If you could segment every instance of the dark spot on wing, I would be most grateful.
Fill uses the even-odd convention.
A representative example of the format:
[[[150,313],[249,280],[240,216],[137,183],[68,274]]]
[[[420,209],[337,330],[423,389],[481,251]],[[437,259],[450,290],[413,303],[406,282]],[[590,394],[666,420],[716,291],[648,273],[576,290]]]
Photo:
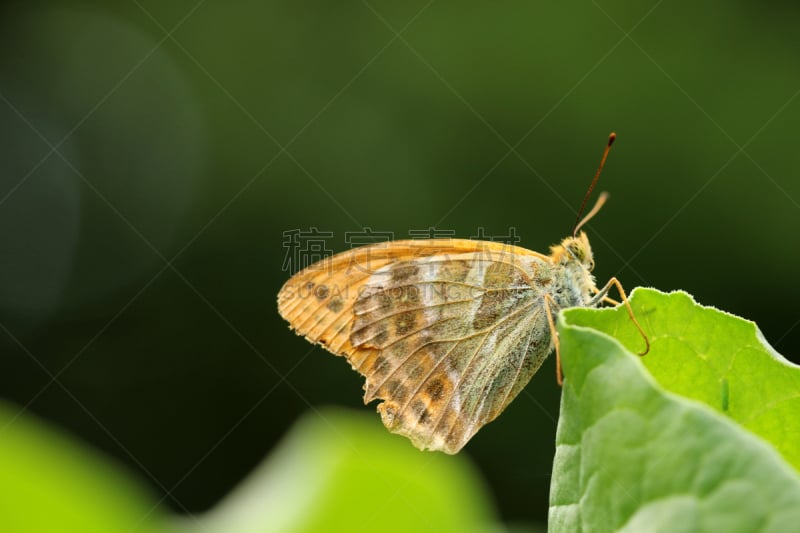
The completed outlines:
[[[375,337],[372,342],[375,346],[381,347],[388,341],[389,337],[389,332],[384,326],[381,330]]]
[[[405,282],[412,277],[417,275],[419,271],[419,267],[415,265],[411,264],[412,265],[399,265],[395,267],[391,270],[391,278],[392,282],[397,283]]]
[[[408,392],[405,386],[398,380],[391,380],[386,386],[387,393],[393,400],[397,402],[401,402],[405,401]]]
[[[382,356],[377,356],[373,364],[372,372],[380,376],[385,375],[389,370],[389,362]]]
[[[397,335],[402,336],[414,330],[417,325],[417,314],[412,311],[406,311],[397,315],[394,320]]]
[[[341,311],[344,305],[342,298],[337,296],[331,299],[326,306],[331,312],[337,313]]]
[[[484,275],[484,286],[488,288],[495,288],[507,286],[516,278],[518,277],[516,269],[511,265],[500,262],[496,262],[489,265]]]
[[[498,321],[505,304],[511,296],[508,291],[502,290],[487,291],[482,297],[480,305],[473,321],[473,327],[477,330],[482,330],[494,324]]]
[[[440,266],[437,278],[454,282],[464,282],[471,269],[471,265],[467,261],[461,260],[456,261],[452,261],[444,263]]]
[[[314,292],[315,296],[320,300],[327,298],[330,292],[329,288],[325,285],[320,285],[318,286],[317,286]]]
[[[419,423],[423,425],[429,423],[431,419],[430,414],[424,402],[417,400],[412,403],[412,409],[417,417]]]
[[[425,372],[425,367],[424,369],[422,365],[418,365],[410,372],[409,377],[412,381],[415,381],[421,378]]]
[[[430,402],[438,402],[442,398],[444,387],[440,379],[436,379],[427,384],[426,391],[430,397]]]
[[[400,300],[405,303],[413,305],[420,303],[420,290],[418,286],[410,285],[403,287],[403,293],[401,296]]]

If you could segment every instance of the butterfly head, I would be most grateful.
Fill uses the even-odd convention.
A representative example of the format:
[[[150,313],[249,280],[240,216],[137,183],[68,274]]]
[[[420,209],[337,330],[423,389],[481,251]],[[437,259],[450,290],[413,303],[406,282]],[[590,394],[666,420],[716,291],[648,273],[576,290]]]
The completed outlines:
[[[554,263],[564,265],[573,264],[577,264],[581,266],[589,272],[593,270],[595,265],[591,248],[588,238],[585,232],[582,231],[575,236],[567,237],[558,245],[551,247],[551,257]]]

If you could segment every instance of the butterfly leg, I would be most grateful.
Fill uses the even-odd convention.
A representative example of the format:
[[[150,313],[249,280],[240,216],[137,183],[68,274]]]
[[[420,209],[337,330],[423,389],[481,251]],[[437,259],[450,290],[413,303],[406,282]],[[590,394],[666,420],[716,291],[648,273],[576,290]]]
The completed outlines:
[[[606,295],[612,287],[616,288],[627,310],[631,320],[638,330],[645,342],[645,350],[638,355],[643,356],[649,352],[650,347],[650,343],[646,334],[636,318],[628,300],[627,296],[621,284],[616,277],[611,277],[604,287],[598,290],[596,295],[590,300],[589,305],[594,305],[601,301],[613,301]]]
[[[621,303],[607,296],[604,296],[601,301],[608,303],[612,305],[617,306]],[[595,287],[591,290],[596,294],[597,294],[601,292],[598,288]]]
[[[550,305],[552,304],[555,308],[559,307],[551,295],[545,293],[544,300],[544,306],[548,323],[556,354],[556,362],[557,382],[560,387],[563,383],[563,377],[560,354],[560,343],[558,334]]]

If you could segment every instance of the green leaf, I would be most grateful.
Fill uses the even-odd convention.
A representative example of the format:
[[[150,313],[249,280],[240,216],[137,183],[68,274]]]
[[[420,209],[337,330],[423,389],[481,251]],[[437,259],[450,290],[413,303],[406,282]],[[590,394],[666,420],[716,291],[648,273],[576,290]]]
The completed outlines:
[[[335,409],[312,412],[302,418],[266,461],[210,513],[200,519],[198,532],[241,533],[345,531],[405,532],[410,531],[488,531],[495,520],[489,497],[479,477],[465,456],[448,456],[438,453],[423,453],[415,449],[405,438],[390,434],[383,427],[378,417]]]
[[[634,351],[641,350],[642,342],[624,310],[572,310],[563,313],[559,326],[565,376],[551,491],[550,528],[554,531],[717,531],[794,531],[800,523],[800,475],[767,443],[732,420],[737,417],[753,422],[780,411],[779,398],[788,404],[797,371],[765,345],[753,324],[711,309],[698,306],[684,293],[663,294],[652,290],[636,290],[630,302],[652,341],[651,353],[641,360],[599,329],[615,335]],[[662,379],[673,389],[703,402],[697,402],[667,391]],[[771,435],[776,434],[770,423],[753,425]],[[727,379],[727,410],[723,412],[725,401],[722,377]],[[658,382],[648,373],[643,363],[654,369]]]
[[[19,408],[0,402],[0,532],[53,532],[110,533],[136,531],[142,533],[165,531],[163,518],[156,508],[156,502],[116,466],[29,415],[17,416]]]
[[[697,400],[728,416],[754,433],[769,441],[796,469],[800,468],[800,368],[785,359],[768,344],[754,323],[710,307],[700,306],[685,292],[662,293],[656,290],[638,288],[630,300],[637,316],[651,341],[651,352],[641,360],[650,373],[665,389],[685,397]],[[634,353],[641,351],[643,342],[624,308],[598,310],[580,309],[569,312],[569,323],[591,327],[615,337]]]

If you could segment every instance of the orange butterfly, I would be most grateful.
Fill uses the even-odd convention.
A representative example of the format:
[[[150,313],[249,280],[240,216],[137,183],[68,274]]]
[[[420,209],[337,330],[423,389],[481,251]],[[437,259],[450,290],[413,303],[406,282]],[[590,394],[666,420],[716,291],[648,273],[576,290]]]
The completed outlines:
[[[557,380],[561,383],[560,350],[553,316],[557,310],[578,306],[594,307],[603,302],[617,303],[606,296],[611,287],[616,287],[632,319],[650,349],[648,339],[635,319],[621,284],[615,277],[598,290],[591,272],[595,264],[587,236],[578,230],[600,209],[607,197],[604,192],[584,219],[577,222],[573,234],[545,255],[515,246],[492,242],[458,239],[403,240],[364,246],[324,259],[293,276],[281,289],[278,299],[279,312],[297,333],[337,355],[344,355],[354,369],[366,377],[364,401],[385,400],[377,406],[384,424],[390,431],[407,436],[419,448],[455,453],[484,425],[496,418],[524,387],[554,347],[557,355]],[[616,135],[612,133],[596,174],[581,207],[582,211],[593,189]]]

